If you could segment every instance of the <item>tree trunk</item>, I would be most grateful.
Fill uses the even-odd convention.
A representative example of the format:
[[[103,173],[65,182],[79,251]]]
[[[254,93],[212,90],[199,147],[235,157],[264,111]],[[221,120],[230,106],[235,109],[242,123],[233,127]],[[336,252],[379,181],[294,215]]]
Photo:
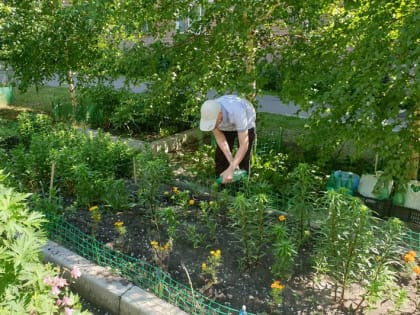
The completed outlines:
[[[419,152],[415,149],[414,149],[410,160],[408,166],[408,171],[409,179],[417,180],[419,168],[420,156]],[[420,108],[416,108],[418,109],[415,112],[416,121],[415,122],[415,128],[414,128],[417,133],[418,139],[417,137],[417,142],[420,142]]]
[[[73,73],[70,69],[67,74],[67,81],[71,98],[72,107],[73,109],[73,113],[75,113],[75,111],[77,104],[76,90],[74,82]]]
[[[255,32],[252,26],[252,21],[249,21],[248,16],[246,12],[243,12],[243,20],[249,22],[249,30],[248,37],[246,43],[246,55],[245,59],[246,65],[246,75],[250,78],[249,83],[249,93],[247,94],[247,98],[251,103],[255,103],[257,91],[256,91],[255,58],[256,53],[255,42]]]
[[[256,50],[254,46],[254,35],[252,32],[249,39],[247,43],[247,51],[248,51],[246,63],[246,72],[249,77],[252,78],[249,83],[250,87],[250,92],[247,96],[248,100],[252,102],[253,103],[255,103],[257,92],[256,86],[255,63],[255,52]]]

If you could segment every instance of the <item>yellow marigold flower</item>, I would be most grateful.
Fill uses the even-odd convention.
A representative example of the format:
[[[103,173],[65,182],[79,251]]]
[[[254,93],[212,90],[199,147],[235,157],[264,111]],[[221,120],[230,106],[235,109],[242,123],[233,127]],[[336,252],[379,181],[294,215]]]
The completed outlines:
[[[179,192],[178,187],[174,186],[173,188],[172,186],[172,192],[176,193]]]
[[[280,222],[282,222],[286,220],[286,219],[285,215],[280,215],[278,218]]]
[[[413,256],[415,258],[417,255],[416,251],[412,250],[410,252],[409,250],[407,254]]]
[[[206,270],[207,269],[207,265],[204,261],[201,266],[202,270]]]
[[[413,267],[413,271],[418,275],[420,275],[420,266],[416,265],[417,266]]]
[[[219,249],[218,248],[215,252],[214,256],[216,257],[220,257],[221,255],[221,250]]]
[[[276,290],[280,290],[280,291],[284,289],[284,286],[280,283],[281,282],[277,280],[275,281],[271,284],[271,288]]]
[[[404,255],[403,260],[406,262],[413,262],[415,259],[415,257],[407,253],[407,254]]]
[[[215,255],[215,251],[213,250],[211,250],[210,253],[211,256],[214,256]]]
[[[165,250],[169,250],[170,248],[171,247],[169,242],[168,242],[164,244],[163,249]]]
[[[165,196],[168,196],[169,194],[168,190],[167,192],[166,190],[164,193]]]
[[[158,242],[156,241],[151,241],[150,243],[152,247],[156,249],[156,248],[160,247],[158,245]]]
[[[118,227],[122,227],[124,224],[124,222],[122,221],[116,221],[114,224],[114,226]]]
[[[92,212],[97,210],[98,208],[98,206],[93,206],[89,208],[89,211]]]
[[[195,200],[194,199],[190,199],[189,201],[189,205],[192,206],[195,204]]]

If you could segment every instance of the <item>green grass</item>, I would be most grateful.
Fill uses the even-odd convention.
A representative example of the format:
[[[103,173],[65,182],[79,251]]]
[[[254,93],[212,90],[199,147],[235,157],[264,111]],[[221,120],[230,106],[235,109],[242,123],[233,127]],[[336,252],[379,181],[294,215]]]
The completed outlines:
[[[269,113],[259,113],[258,115],[257,128],[268,132],[273,131],[273,132],[277,131],[280,127],[291,131],[302,132],[305,126],[306,120],[301,118],[289,116],[280,115]]]
[[[52,109],[52,104],[53,100],[57,99],[68,98],[70,101],[70,96],[68,88],[63,87],[40,87],[37,91],[35,87],[30,87],[27,92],[22,92],[17,89],[14,89],[14,100],[10,107],[26,108],[26,109],[35,111],[40,112],[51,113]]]

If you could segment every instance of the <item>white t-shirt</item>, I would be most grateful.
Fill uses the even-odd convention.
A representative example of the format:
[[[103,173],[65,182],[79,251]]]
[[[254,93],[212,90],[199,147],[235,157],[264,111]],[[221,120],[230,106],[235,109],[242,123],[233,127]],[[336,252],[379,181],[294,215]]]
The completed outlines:
[[[247,100],[240,97],[236,95],[225,95],[215,99],[221,106],[222,113],[223,115],[223,119],[218,128],[223,131],[244,131],[255,127],[256,113],[254,108],[252,104]]]

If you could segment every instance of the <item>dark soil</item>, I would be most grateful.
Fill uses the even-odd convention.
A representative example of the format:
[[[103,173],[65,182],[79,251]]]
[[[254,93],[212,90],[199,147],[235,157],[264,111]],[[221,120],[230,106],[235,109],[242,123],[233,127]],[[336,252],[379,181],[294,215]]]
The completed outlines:
[[[163,261],[162,268],[166,269],[175,280],[189,286],[188,274],[190,276],[194,289],[222,304],[239,310],[245,304],[248,311],[257,314],[370,314],[375,315],[390,314],[390,301],[383,301],[376,310],[357,312],[351,309],[359,303],[360,289],[354,286],[349,291],[343,304],[338,305],[334,298],[333,289],[327,278],[315,283],[310,265],[311,250],[308,246],[302,250],[296,263],[295,274],[285,284],[282,306],[272,304],[270,284],[275,280],[271,272],[272,260],[268,243],[265,257],[246,269],[241,262],[241,255],[238,242],[228,223],[226,209],[215,216],[218,225],[215,239],[211,239],[200,213],[199,201],[210,201],[207,195],[194,195],[189,197],[195,200],[195,205],[183,206],[176,205],[168,198],[162,198],[162,208],[169,206],[176,208],[179,215],[179,224],[171,253],[168,259]],[[143,207],[137,205],[130,209],[116,213],[102,212],[102,218],[95,235],[98,240],[117,250],[150,263],[154,263],[150,242],[156,240],[162,245],[168,240],[164,225],[160,225],[158,231]],[[210,250],[221,250],[222,262],[218,275],[219,283],[208,288],[204,279],[200,276],[202,263],[208,258]],[[419,279],[414,277],[402,285],[409,291],[409,300],[398,314],[420,314],[418,292]],[[70,222],[87,234],[93,234],[93,224],[89,210],[83,209],[69,215]],[[199,245],[194,246],[193,240],[186,232],[190,224],[196,226],[196,235],[203,238]],[[123,221],[127,231],[122,242],[113,224],[118,221]],[[168,187],[168,195],[172,193]],[[273,215],[274,221],[278,215]]]

